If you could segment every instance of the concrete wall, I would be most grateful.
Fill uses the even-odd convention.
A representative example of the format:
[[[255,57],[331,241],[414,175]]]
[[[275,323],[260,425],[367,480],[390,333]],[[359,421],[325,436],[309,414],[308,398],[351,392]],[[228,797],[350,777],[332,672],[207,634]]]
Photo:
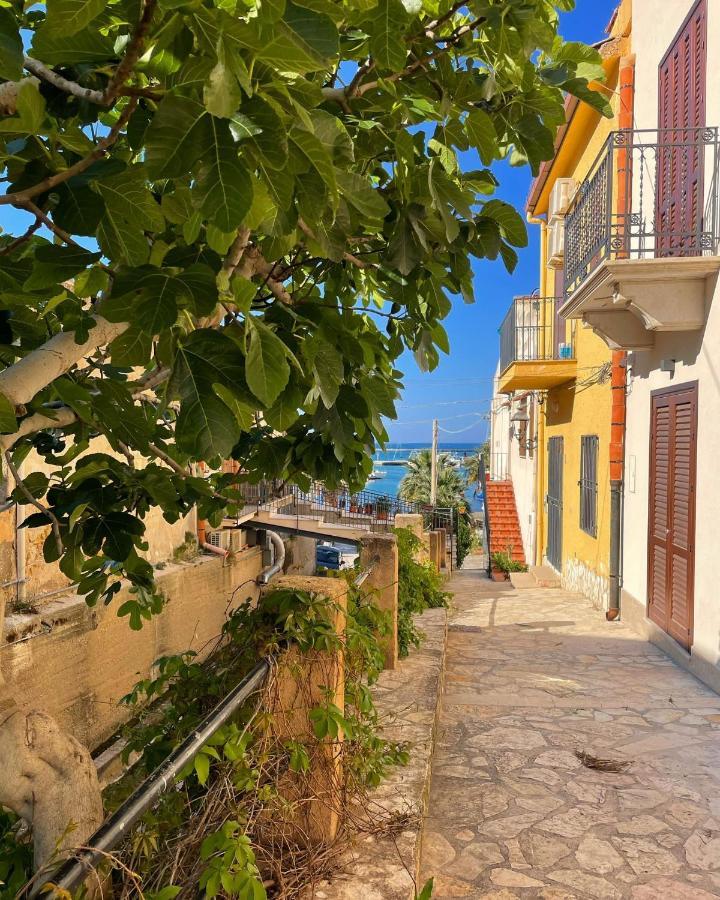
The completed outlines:
[[[510,418],[520,409],[520,398],[527,392],[519,392],[513,397],[497,392],[498,378],[496,373],[494,385],[494,397],[491,410],[491,462],[493,453],[507,461],[507,472],[513,485],[526,562],[533,564],[535,557],[536,514],[536,473],[537,435],[539,408],[536,394],[532,393],[527,396],[527,410],[530,417],[530,425],[528,429],[528,441],[533,441],[532,449],[527,449],[523,457],[519,439],[511,436],[512,423]]]
[[[43,603],[45,594],[55,592],[69,585],[69,581],[62,573],[56,564],[47,564],[43,557],[43,545],[50,528],[24,528],[25,556],[25,570],[24,601],[29,607],[37,607]],[[173,558],[173,552],[184,542],[186,533],[196,534],[196,515],[193,511],[175,523],[169,523],[163,518],[161,509],[151,509],[145,520],[146,531],[145,538],[149,545],[148,550],[141,554],[153,565]],[[15,526],[36,510],[29,506],[21,506],[0,514],[0,585],[18,578],[16,554],[17,540]],[[55,470],[33,451],[24,462],[21,473],[42,472],[49,475]],[[4,588],[0,587],[0,600],[4,599],[11,610],[19,597],[18,586],[11,584]],[[115,455],[105,438],[98,438],[92,442],[88,452]],[[135,465],[142,466],[145,462],[138,456]]]
[[[289,575],[314,575],[317,569],[316,560],[317,539],[298,536],[291,536],[284,540],[286,551],[285,563],[283,567],[283,573]]]
[[[163,612],[135,632],[130,631],[127,618],[118,618],[117,608],[129,595],[124,589],[109,607],[88,608],[81,597],[67,596],[46,602],[41,615],[13,614],[7,616],[0,663],[5,682],[4,695],[12,695],[24,709],[38,708],[47,712],[91,750],[112,735],[127,717],[126,709],[116,704],[139,680],[153,674],[153,662],[161,656],[192,649],[202,653],[219,634],[228,610],[248,597],[258,597],[254,581],[263,566],[261,548],[249,548],[239,553],[231,565],[217,557],[201,557],[196,562],[169,566],[158,574],[157,584],[168,600]]]
[[[651,391],[698,380],[699,388],[696,512],[695,609],[694,642],[690,655],[677,648],[690,667],[706,681],[712,681],[708,673],[720,671],[720,604],[717,599],[717,586],[720,581],[720,558],[717,551],[717,512],[720,507],[720,479],[718,475],[718,449],[720,445],[720,365],[716,348],[720,347],[720,298],[718,285],[712,279],[706,287],[706,323],[701,331],[656,334],[654,350],[631,354],[628,376],[623,574],[623,618],[649,629],[645,614],[647,599],[649,445]],[[635,116],[638,128],[656,128],[658,111],[657,87],[659,63],[693,4],[690,0],[665,0],[661,17],[654,0],[633,0],[633,47],[636,54]],[[720,0],[708,0],[708,24],[707,125],[720,125],[720,82],[714,75],[714,62],[720,53]],[[675,375],[659,371],[662,359],[675,359]]]

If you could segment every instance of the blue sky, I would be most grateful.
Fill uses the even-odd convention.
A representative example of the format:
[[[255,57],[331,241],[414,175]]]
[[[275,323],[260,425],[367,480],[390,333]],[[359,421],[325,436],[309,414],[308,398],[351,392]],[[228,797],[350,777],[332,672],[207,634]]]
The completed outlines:
[[[432,373],[420,373],[411,354],[405,354],[398,367],[405,373],[403,399],[398,405],[398,420],[387,424],[391,443],[431,441],[431,419],[436,416],[440,421],[440,441],[479,443],[486,438],[488,422],[477,414],[486,413],[492,396],[492,379],[498,356],[498,329],[513,296],[531,292],[538,287],[538,226],[529,226],[529,246],[520,252],[519,263],[513,275],[508,275],[501,261],[480,261],[475,266],[476,304],[468,306],[458,299],[445,323],[450,339],[451,352]],[[565,38],[593,43],[603,38],[617,0],[577,0],[576,11],[562,15],[561,32]],[[531,179],[530,171],[502,165],[495,170],[500,182],[497,195],[523,211]]]

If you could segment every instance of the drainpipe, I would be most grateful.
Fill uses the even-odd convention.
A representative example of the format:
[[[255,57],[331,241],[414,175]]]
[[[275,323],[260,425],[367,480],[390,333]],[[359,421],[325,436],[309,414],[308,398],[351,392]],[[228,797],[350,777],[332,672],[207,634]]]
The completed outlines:
[[[623,538],[623,500],[624,456],[626,421],[626,351],[616,350],[612,352],[611,371],[611,391],[612,397],[610,451],[610,517],[609,605],[606,617],[611,622],[620,616],[622,575],[621,559]],[[618,123],[621,130],[632,129],[634,122],[634,94],[635,60],[634,54],[621,58],[619,73],[619,89],[620,106],[618,114]],[[617,176],[620,222],[630,211],[632,195],[632,158],[629,152],[621,148],[617,156]],[[626,250],[618,256],[628,256]]]
[[[198,546],[202,549],[213,554],[223,557],[224,559],[228,557],[229,552],[206,541],[207,524],[206,520],[198,519],[197,526],[197,532]]]
[[[261,585],[266,585],[271,579],[275,575],[282,571],[285,560],[285,546],[278,534],[272,531],[266,531],[268,542],[273,552],[273,562],[261,572],[257,578],[257,583]]]
[[[225,559],[229,556],[229,552],[211,544],[206,540],[207,528],[207,524],[206,520],[198,518],[196,528],[197,533],[198,547],[203,550],[212,554],[220,556]],[[198,474],[202,477],[206,468],[204,461],[198,464]]]

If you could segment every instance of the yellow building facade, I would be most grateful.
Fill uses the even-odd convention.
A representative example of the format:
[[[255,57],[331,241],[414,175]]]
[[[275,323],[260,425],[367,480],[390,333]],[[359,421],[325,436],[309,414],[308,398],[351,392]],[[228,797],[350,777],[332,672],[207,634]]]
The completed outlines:
[[[621,62],[630,55],[631,0],[623,0],[610,26],[607,39],[598,45],[607,79],[598,89],[607,93],[615,115],[607,119],[582,102],[567,101],[567,123],[556,140],[556,153],[533,183],[527,205],[528,221],[541,229],[539,296],[517,298],[511,308],[501,355],[498,391],[518,398],[532,392],[536,403],[535,534],[535,564],[549,564],[559,572],[564,587],[588,595],[598,607],[607,608],[609,593],[610,537],[610,459],[612,390],[610,381],[612,354],[606,343],[588,327],[557,315],[565,296],[565,267],[562,242],[563,216],[612,133],[621,127],[619,80]]]

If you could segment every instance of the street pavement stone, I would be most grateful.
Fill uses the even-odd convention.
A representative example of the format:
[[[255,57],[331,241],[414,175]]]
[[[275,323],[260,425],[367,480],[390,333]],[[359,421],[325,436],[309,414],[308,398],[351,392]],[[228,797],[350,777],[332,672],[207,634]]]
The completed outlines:
[[[433,761],[428,809],[423,827],[420,884],[433,875],[435,882],[434,900],[461,898],[596,900],[705,900],[720,896],[720,698],[621,622],[609,623],[584,597],[554,588],[523,588],[489,582],[479,570],[463,570],[453,575],[444,682]],[[590,757],[615,761],[617,771],[603,771],[587,765]]]

